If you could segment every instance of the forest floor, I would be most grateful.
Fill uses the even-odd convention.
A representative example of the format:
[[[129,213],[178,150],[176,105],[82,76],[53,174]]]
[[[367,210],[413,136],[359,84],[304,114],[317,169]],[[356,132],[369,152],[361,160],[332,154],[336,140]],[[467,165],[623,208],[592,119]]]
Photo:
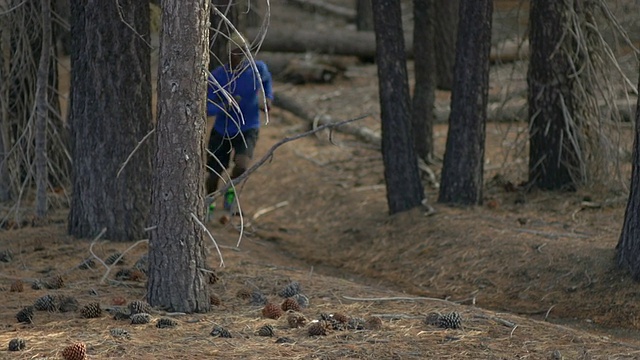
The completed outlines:
[[[78,313],[36,311],[32,324],[16,323],[16,313],[48,293],[74,296],[81,306],[97,301],[103,309],[146,297],[145,279],[117,280],[116,273],[131,267],[148,248],[143,242],[126,252],[124,262],[107,272],[102,265],[84,271],[77,267],[92,251],[102,259],[132,247],[132,243],[97,241],[74,239],[66,234],[66,209],[56,210],[49,225],[0,231],[0,257],[6,249],[14,255],[10,262],[0,262],[0,292],[4,301],[0,311],[0,359],[58,359],[64,346],[84,341],[90,359],[149,359],[220,358],[243,359],[343,359],[640,359],[640,285],[616,267],[614,256],[627,199],[616,175],[608,185],[571,192],[524,192],[518,186],[526,174],[525,122],[489,123],[487,127],[484,205],[472,207],[455,207],[436,204],[437,188],[425,179],[425,187],[434,215],[419,209],[388,216],[381,154],[377,148],[344,134],[324,132],[287,143],[276,150],[272,159],[250,176],[239,192],[243,212],[241,237],[239,217],[224,225],[218,222],[220,212],[208,226],[221,250],[224,267],[211,241],[207,240],[209,263],[219,278],[210,288],[221,303],[205,314],[172,315],[153,311],[151,324],[133,325],[105,313],[100,317],[86,320]],[[339,121],[371,114],[355,124],[379,131],[375,66],[357,63],[331,84],[291,85],[277,82],[275,90]],[[246,290],[263,292],[271,303],[283,302],[278,293],[292,281],[298,282],[311,304],[300,311],[309,321],[324,315],[341,313],[354,318],[381,318],[381,328],[329,330],[326,336],[308,336],[308,325],[292,329],[284,318],[273,320],[262,317],[262,307],[238,296]],[[261,158],[278,140],[309,130],[309,124],[276,107],[261,132],[255,158]],[[442,329],[424,322],[430,312],[461,314],[462,329]],[[61,274],[65,285],[59,290],[32,290],[31,282]],[[435,128],[436,156],[443,157],[447,128],[442,123]],[[12,338],[26,339],[26,350],[14,354],[6,349]],[[176,328],[157,329],[157,319],[169,316],[179,322]],[[215,325],[229,330],[231,338],[214,337],[209,334]],[[257,330],[266,324],[274,327],[274,337],[257,336]],[[126,329],[130,337],[113,337],[110,331],[115,328]],[[445,107],[450,93],[438,92],[438,104]],[[503,89],[503,81],[492,78],[493,93]],[[17,279],[25,283],[23,292],[11,291]],[[629,142],[631,127],[623,127],[623,137]],[[278,344],[275,340],[287,337],[293,342]],[[431,168],[439,175],[440,163]]]

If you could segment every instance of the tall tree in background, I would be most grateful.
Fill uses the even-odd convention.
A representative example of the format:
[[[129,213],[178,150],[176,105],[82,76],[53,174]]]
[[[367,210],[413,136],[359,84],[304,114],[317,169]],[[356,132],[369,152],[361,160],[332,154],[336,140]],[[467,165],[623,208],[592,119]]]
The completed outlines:
[[[574,35],[580,30],[580,18],[590,18],[577,13],[583,12],[586,6],[574,6],[573,2],[550,0],[531,1],[529,30],[530,48],[530,58],[528,74],[528,94],[530,132],[529,169],[529,183],[543,189],[573,189],[585,179],[584,160],[581,156],[585,147],[584,137],[582,133],[583,126],[590,121],[589,117],[597,113],[597,109],[584,110],[596,102],[582,84],[592,82],[586,78],[590,71],[584,71],[583,65],[590,53],[585,47],[586,38],[575,39]]]
[[[152,129],[151,102],[149,27],[150,10],[148,2],[129,0],[111,1],[87,0],[73,0],[72,5],[71,103],[69,120],[72,134],[73,176],[73,193],[69,218],[69,234],[79,237],[93,237],[103,228],[107,229],[105,236],[113,240],[132,240],[146,237],[145,229],[150,208],[151,156],[152,142],[143,140]]]
[[[417,156],[427,163],[432,163],[434,147],[433,140],[433,125],[435,120],[434,109],[435,104],[436,76],[435,55],[433,49],[435,39],[434,32],[435,0],[414,0],[414,26],[413,43],[415,82],[413,97],[412,128],[413,138]]]
[[[234,32],[229,23],[233,24],[234,27],[239,27],[239,4],[232,0],[212,0],[210,10],[210,16],[209,47],[210,51],[209,70],[213,69],[228,62],[228,37]]]
[[[356,26],[358,31],[374,31],[373,17],[372,6],[371,0],[356,0]]]
[[[378,72],[382,130],[382,148],[389,212],[392,214],[420,206],[424,196],[423,188],[420,179],[416,156],[411,135],[411,117],[410,100],[402,24],[400,0],[372,0],[373,14],[375,27],[376,45],[376,59]]]
[[[488,97],[489,75],[489,63],[491,32],[492,0],[476,0],[474,1],[463,1],[460,5],[460,25],[458,29],[456,56],[454,71],[454,88],[452,93],[451,110],[442,174],[439,202],[469,205],[480,204],[482,199],[485,132]]]
[[[640,281],[640,100],[638,100],[636,108],[635,119],[635,133],[633,147],[632,170],[630,190],[624,220],[622,231],[616,249],[616,258],[618,266],[630,272],[634,280]],[[640,77],[639,79],[639,89],[640,87]]]
[[[52,46],[52,23],[51,0],[44,0],[41,2],[42,12],[42,48],[38,67],[36,89],[36,110],[35,133],[35,157],[36,179],[36,217],[39,219],[44,219],[46,215],[48,206],[47,201],[47,191],[48,177],[46,151],[46,131],[49,109],[49,98],[48,94],[50,61]]]
[[[434,52],[436,57],[437,75],[437,87],[444,90],[451,90],[453,86],[453,77],[458,26],[459,16],[459,8],[460,0],[436,0],[435,9],[435,23],[434,27],[435,37],[435,43]]]
[[[209,0],[164,0],[162,4],[162,31],[160,37],[159,62],[164,66],[159,70],[158,87],[158,118],[156,130],[157,147],[154,160],[152,216],[152,227],[149,245],[149,263],[148,300],[149,304],[180,312],[202,312],[209,311],[210,303],[204,274],[205,262],[204,230],[199,220],[204,218],[204,157],[206,125],[205,110],[207,86],[208,42]]]

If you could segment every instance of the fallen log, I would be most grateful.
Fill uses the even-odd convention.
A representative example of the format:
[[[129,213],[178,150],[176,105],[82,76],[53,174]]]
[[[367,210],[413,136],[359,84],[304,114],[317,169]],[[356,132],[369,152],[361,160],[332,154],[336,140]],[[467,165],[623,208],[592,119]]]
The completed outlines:
[[[288,111],[300,118],[316,126],[328,125],[336,122],[330,115],[322,114],[315,114],[307,109],[292,98],[286,95],[277,93],[274,98],[273,105],[280,108]],[[335,128],[336,131],[351,135],[365,142],[377,146],[381,146],[381,139],[379,134],[365,127],[359,127],[349,123]]]
[[[306,53],[308,54],[260,52],[255,58],[265,62],[273,76],[279,80],[298,84],[309,82],[331,82],[335,77],[340,75],[350,67],[357,64],[359,60],[355,57],[330,55]]]
[[[308,11],[313,12],[325,14],[342,18],[348,21],[355,21],[356,15],[355,9],[353,9],[328,3],[323,0],[287,0],[291,4],[296,5]]]
[[[354,56],[361,58],[375,58],[376,45],[374,32],[343,30],[330,30],[321,32],[283,27],[273,27],[268,30],[260,47],[261,51],[272,52],[299,53],[312,53]],[[527,59],[529,47],[527,42],[521,43],[508,40],[491,47],[490,62],[495,63],[503,63]],[[413,40],[411,34],[405,34],[405,47],[408,58],[413,58]],[[254,39],[260,35],[259,29],[251,28],[246,30],[246,34],[250,39]]]

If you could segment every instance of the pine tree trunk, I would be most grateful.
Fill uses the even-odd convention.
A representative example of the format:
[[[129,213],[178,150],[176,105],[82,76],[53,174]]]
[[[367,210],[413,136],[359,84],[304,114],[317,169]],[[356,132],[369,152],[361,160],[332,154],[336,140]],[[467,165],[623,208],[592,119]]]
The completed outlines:
[[[435,23],[434,27],[435,37],[435,50],[437,73],[437,87],[444,90],[451,90],[453,87],[453,74],[456,52],[456,42],[458,29],[459,13],[458,15],[460,0],[436,0],[435,11]]]
[[[148,299],[150,304],[174,311],[191,313],[208,311],[210,306],[204,273],[205,261],[204,231],[198,219],[204,219],[204,158],[206,123],[205,112],[206,83],[207,75],[204,70],[208,62],[208,33],[209,11],[208,0],[165,0],[162,4],[162,31],[160,39],[160,63],[164,65],[159,72],[158,87],[158,118],[156,136],[158,146],[154,158],[152,218],[152,229],[149,245],[149,262]]]
[[[482,204],[482,197],[485,133],[489,79],[489,56],[491,44],[491,30],[492,0],[463,1],[460,5],[461,22],[466,25],[460,28],[457,40],[457,52],[454,73],[454,88],[452,94],[451,109],[439,198],[438,202],[468,205]]]
[[[46,129],[49,110],[48,92],[50,61],[52,42],[51,0],[43,0],[41,12],[42,14],[42,48],[40,56],[37,75],[36,96],[35,144],[36,192],[36,217],[41,220],[44,219],[47,213],[47,181],[48,177],[46,147],[47,149]]]
[[[403,34],[402,28],[401,5],[399,0],[372,0],[377,49],[376,56],[378,71],[382,130],[382,150],[387,193],[387,198],[390,214],[401,212],[420,206],[424,196],[411,135],[411,116],[410,101]]]
[[[580,177],[578,170],[580,166],[576,145],[572,140],[580,138],[567,123],[566,113],[573,114],[577,106],[575,96],[572,92],[575,76],[570,77],[579,66],[573,67],[563,48],[562,42],[571,41],[565,32],[567,6],[564,1],[550,0],[540,0],[531,3],[530,14],[530,60],[528,73],[530,137],[529,170],[529,180],[531,184],[543,189],[574,189]],[[573,120],[578,120],[577,116],[572,116]]]
[[[372,7],[371,0],[356,0],[356,27],[358,31],[373,31],[374,29]]]
[[[435,121],[434,109],[435,103],[436,79],[436,73],[434,49],[434,0],[414,0],[414,45],[413,43],[415,82],[413,100],[412,127],[413,138],[417,156],[429,164],[433,157],[433,125]]]
[[[71,64],[71,99],[70,122],[72,134],[73,178],[73,193],[69,219],[69,234],[83,238],[95,236],[102,228],[107,228],[105,238],[118,241],[142,239],[147,236],[145,231],[150,207],[151,158],[152,142],[145,141],[136,149],[139,143],[152,129],[149,30],[149,20],[150,16],[148,3],[131,0],[109,1],[95,1],[74,0],[72,4],[72,30],[73,34]],[[127,166],[120,170],[128,158]]]

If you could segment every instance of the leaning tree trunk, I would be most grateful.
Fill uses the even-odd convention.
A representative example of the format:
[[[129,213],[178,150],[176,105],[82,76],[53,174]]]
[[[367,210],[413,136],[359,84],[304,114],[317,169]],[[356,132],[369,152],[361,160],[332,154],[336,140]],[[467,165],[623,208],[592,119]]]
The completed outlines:
[[[83,238],[95,236],[102,228],[106,228],[105,237],[114,240],[133,240],[145,237],[150,204],[151,160],[152,141],[142,141],[152,129],[149,30],[149,3],[131,0],[109,1],[93,1],[77,0],[72,3],[72,20],[71,93],[70,124],[72,129],[73,181],[73,192],[69,220],[69,234]]]
[[[530,58],[528,74],[529,118],[530,125],[529,176],[529,183],[543,189],[574,189],[581,181],[581,163],[580,156],[582,145],[579,129],[581,118],[578,113],[581,106],[580,101],[574,91],[575,86],[580,77],[575,71],[580,68],[579,59],[569,54],[574,48],[572,37],[566,28],[568,24],[568,13],[572,10],[566,1],[550,0],[531,1],[530,14]]]
[[[630,192],[627,204],[622,231],[616,249],[616,258],[618,266],[630,272],[634,280],[640,281],[640,98],[636,105],[635,126],[635,133],[633,147],[632,170]]]
[[[424,191],[421,183],[416,156],[411,135],[411,119],[410,100],[404,43],[402,27],[401,5],[399,0],[372,0],[377,50],[376,55],[378,74],[382,130],[382,148],[388,205],[390,214],[401,212],[420,206],[424,197]]]
[[[373,31],[374,29],[373,19],[372,6],[371,0],[356,0],[356,27],[358,31]]]
[[[205,106],[208,53],[208,33],[209,11],[208,0],[164,0],[162,8],[162,32],[160,38],[160,61],[163,65],[159,72],[158,87],[158,118],[156,134],[157,146],[155,157],[153,179],[152,227],[149,245],[149,262],[148,299],[150,304],[178,312],[207,312],[210,306],[203,269],[206,265],[204,238],[204,227],[199,219],[204,219],[204,158],[206,123]]]
[[[414,62],[415,82],[413,98],[412,129],[414,144],[418,157],[428,163],[432,162],[434,149],[433,138],[433,125],[435,121],[434,107],[435,105],[436,75],[435,56],[433,51],[435,38],[434,33],[434,0],[414,0],[414,54]]]
[[[482,204],[483,175],[485,132],[488,97],[489,75],[489,59],[491,35],[492,0],[475,0],[473,1],[463,1],[460,6],[461,24],[458,31],[456,60],[454,71],[454,88],[452,94],[451,109],[439,198],[438,202],[468,205]]]
[[[437,81],[438,88],[445,90],[451,90],[453,86],[453,75],[455,59],[457,31],[458,31],[458,13],[460,0],[436,0],[435,11],[435,23],[434,27],[435,37],[435,44],[434,51],[436,58],[437,73],[438,75]]]

